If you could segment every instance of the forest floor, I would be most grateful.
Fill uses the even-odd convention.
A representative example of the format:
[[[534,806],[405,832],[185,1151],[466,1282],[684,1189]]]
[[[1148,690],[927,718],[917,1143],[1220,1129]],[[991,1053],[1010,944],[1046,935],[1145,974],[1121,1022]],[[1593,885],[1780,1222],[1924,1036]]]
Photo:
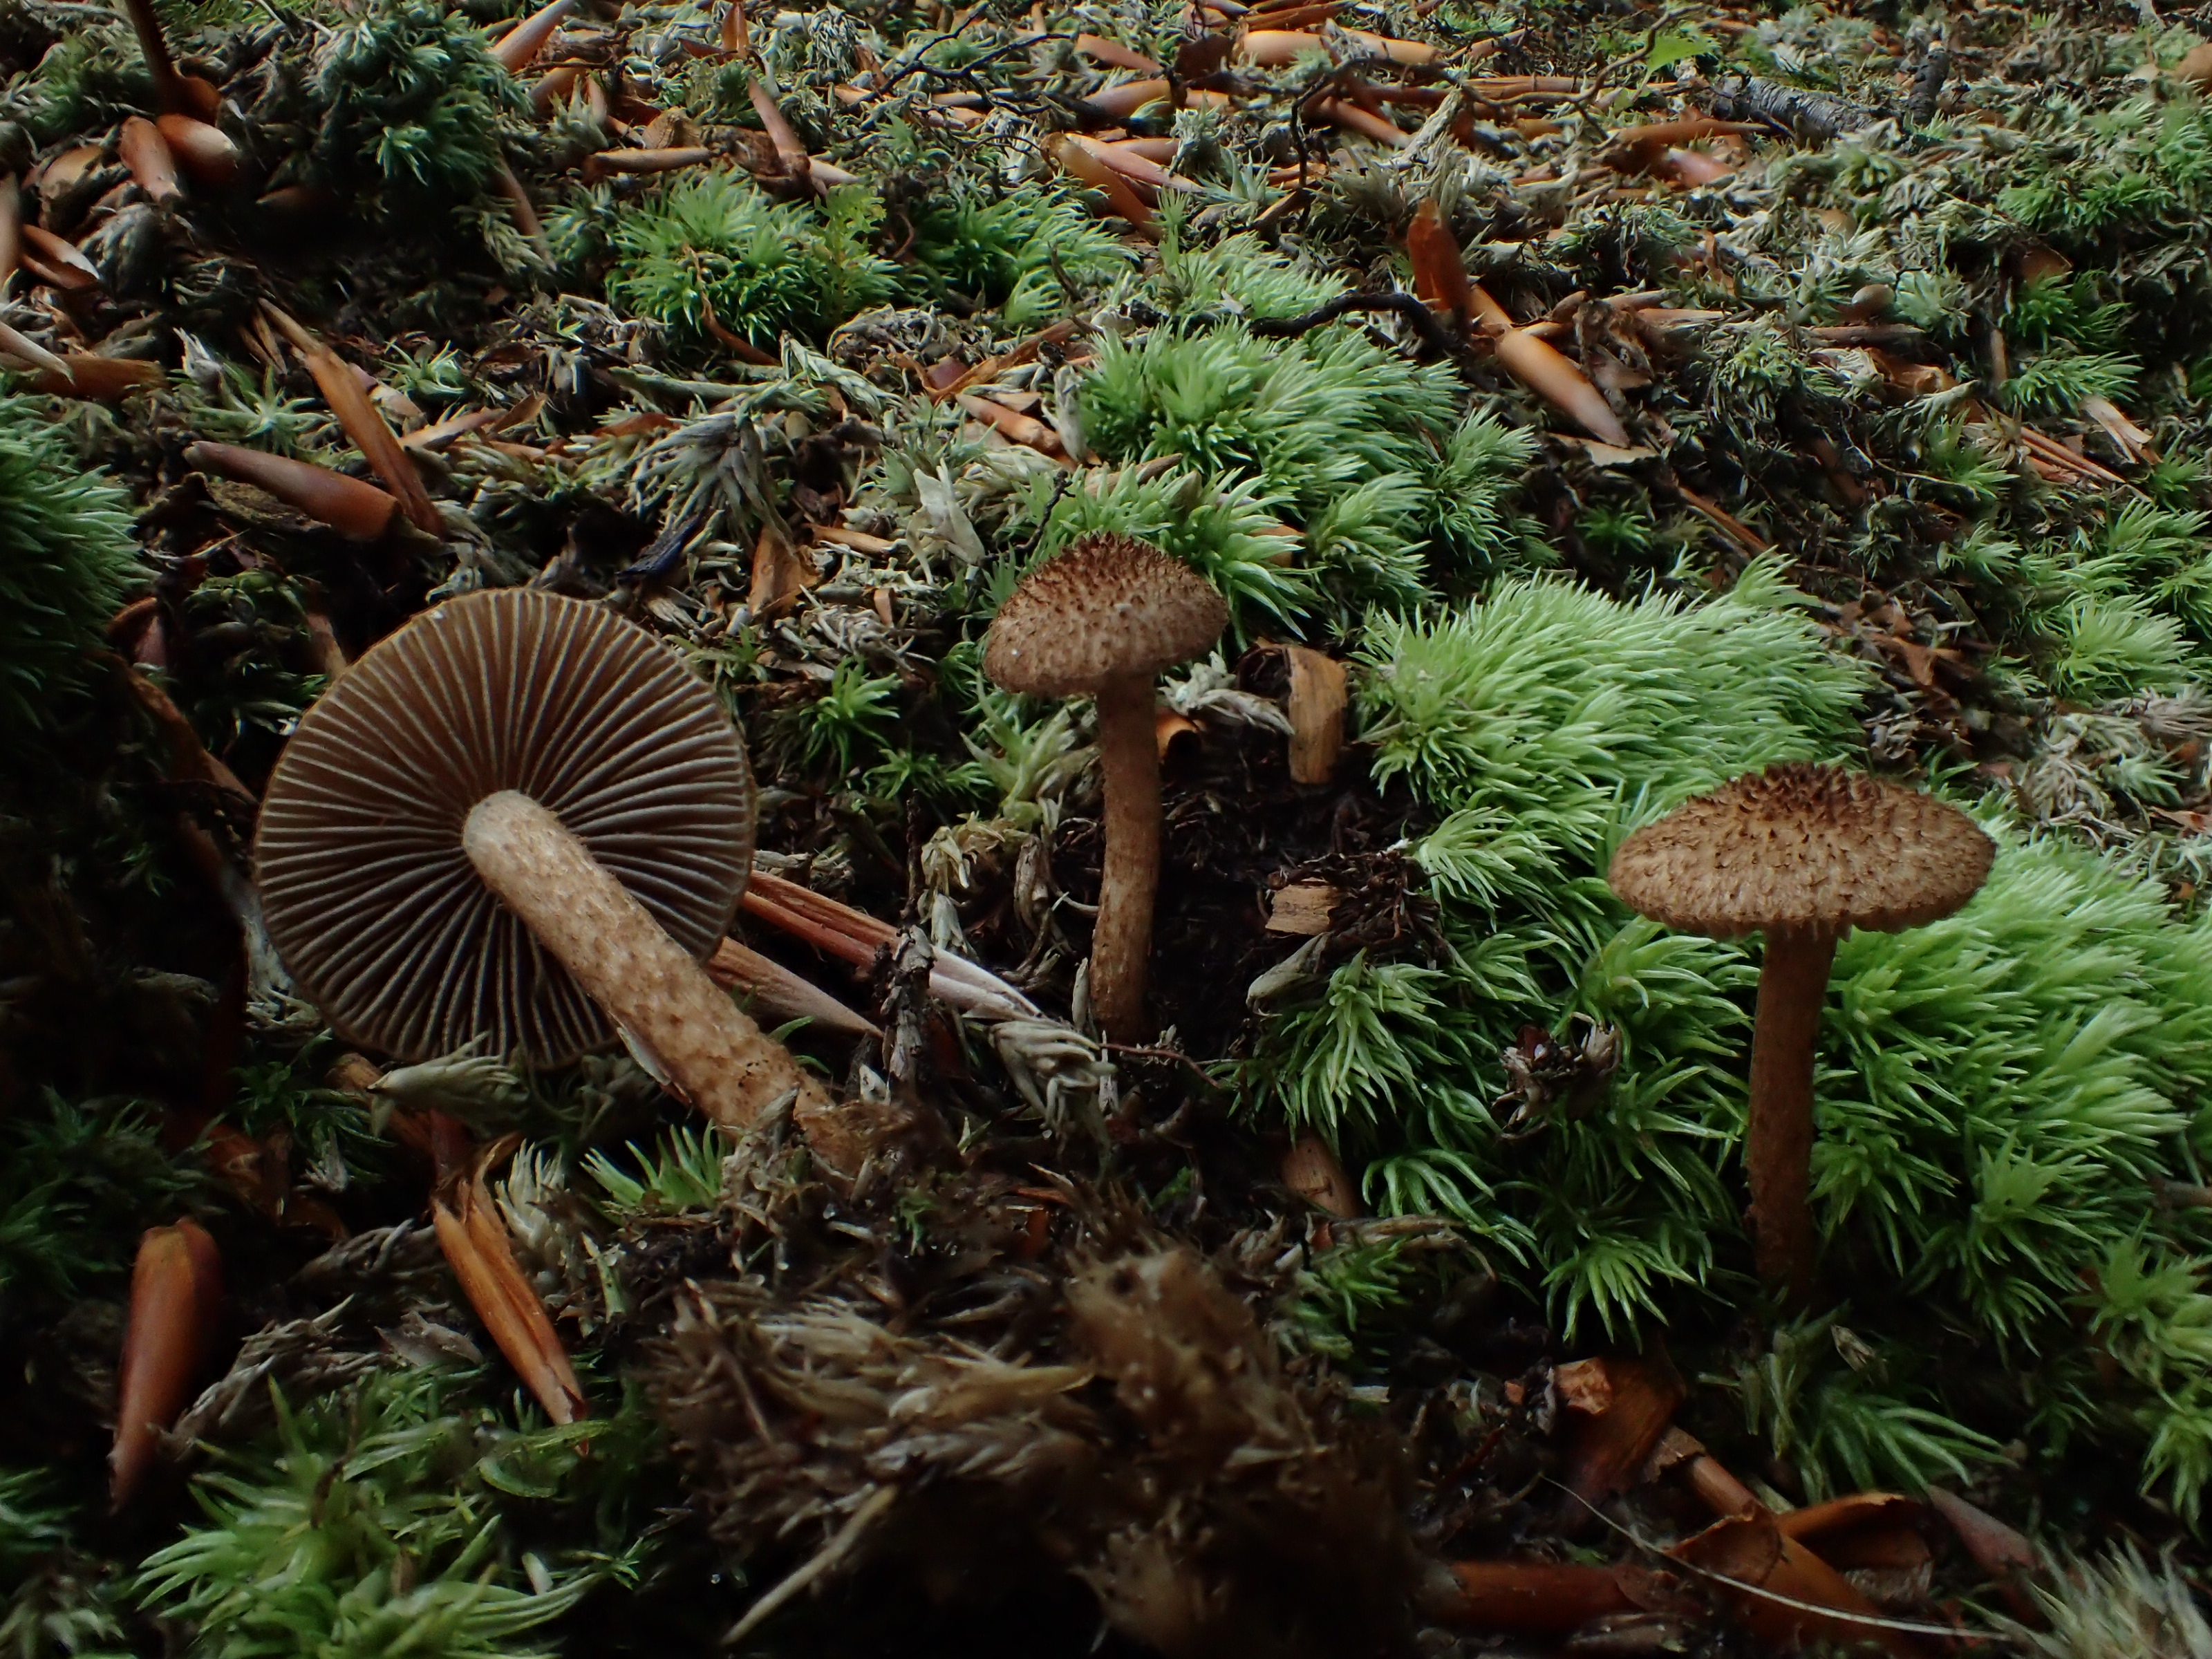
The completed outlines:
[[[2212,1474],[2212,14],[2117,5],[1748,9],[1593,0],[766,5],[453,0],[11,0],[0,31],[0,1653],[14,1656],[752,1653],[1751,1654],[1808,1645],[2205,1659],[2203,1508]],[[529,586],[612,609],[681,655],[745,735],[758,785],[756,878],[713,971],[836,1091],[896,1127],[857,1176],[811,1155],[784,1114],[726,1134],[617,1047],[534,1071],[507,1055],[372,1054],[340,1038],[270,945],[255,884],[254,817],[288,739],[319,697],[410,619],[475,591]],[[1636,916],[1603,880],[1629,831],[1746,772],[1806,760],[1881,774],[1963,809],[1997,848],[1987,884],[1953,917],[1841,941],[1816,1036],[1818,1288],[1808,1304],[1762,1287],[1744,1223],[1746,1079],[1759,951]],[[1023,574],[1091,532],[1147,538],[1211,580],[1230,616],[1218,649],[1159,683],[1164,852],[1146,1041],[1102,1037],[1086,994],[1104,842],[1093,708],[994,686],[984,632]]]

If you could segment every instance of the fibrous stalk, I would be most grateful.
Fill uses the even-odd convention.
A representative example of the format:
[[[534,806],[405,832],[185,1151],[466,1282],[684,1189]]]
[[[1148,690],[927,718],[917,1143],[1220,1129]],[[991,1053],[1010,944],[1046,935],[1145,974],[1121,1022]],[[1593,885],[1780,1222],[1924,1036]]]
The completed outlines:
[[[795,1115],[829,1108],[828,1096],[784,1047],[760,1030],[550,811],[520,792],[501,790],[475,806],[464,826],[463,846],[481,877],[583,988],[700,1110],[729,1128],[741,1131],[780,1098],[796,1091]]]
[[[1816,1255],[1809,1203],[1810,1156],[1814,1133],[1814,1049],[1838,936],[1831,929],[1770,929],[1758,998],[1752,1056],[1746,1159],[1752,1200],[1750,1217],[1757,1267],[1762,1279],[1784,1291],[1792,1306],[1802,1306],[1810,1298]]]
[[[1145,1009],[1153,909],[1158,875],[1162,816],[1152,684],[1149,677],[1109,680],[1096,695],[1105,807],[1103,866],[1091,968],[1090,999],[1098,1024],[1109,1038],[1124,1042],[1141,1042],[1148,1031]]]

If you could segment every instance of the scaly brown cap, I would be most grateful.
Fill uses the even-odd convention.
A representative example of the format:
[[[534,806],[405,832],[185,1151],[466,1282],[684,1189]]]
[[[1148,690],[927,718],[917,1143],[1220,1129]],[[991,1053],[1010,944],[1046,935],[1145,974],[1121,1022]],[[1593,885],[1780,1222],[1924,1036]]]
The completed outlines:
[[[1633,909],[1685,931],[1723,938],[1777,928],[1899,930],[1948,916],[1982,886],[1995,853],[1991,842],[1963,812],[1934,798],[1870,776],[1820,765],[1792,763],[1739,778],[1631,835],[1618,849],[1607,875],[1613,891]]]
[[[259,818],[256,863],[270,936],[301,989],[348,1038],[409,1060],[449,1053],[482,1037],[491,1052],[554,1065],[608,1041],[613,1030],[605,1015],[481,880],[462,848],[462,826],[476,803],[501,790],[520,790],[552,811],[685,951],[703,957],[724,935],[750,870],[755,795],[741,741],[708,689],[653,636],[604,607],[531,589],[459,597],[424,614],[368,653],[301,720],[271,778]]]
[[[1203,653],[1218,639],[1229,619],[1225,601],[1203,577],[1147,542],[1116,533],[1094,532],[1082,537],[1026,576],[1012,592],[988,630],[984,670],[997,684],[1012,690],[1054,697],[1092,692],[1107,681],[1127,677],[1146,678]]]

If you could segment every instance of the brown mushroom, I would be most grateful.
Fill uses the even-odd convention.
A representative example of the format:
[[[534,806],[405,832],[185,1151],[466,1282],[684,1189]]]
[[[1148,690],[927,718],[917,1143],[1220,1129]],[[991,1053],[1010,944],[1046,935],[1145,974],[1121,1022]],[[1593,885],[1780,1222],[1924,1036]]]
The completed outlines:
[[[558,1064],[622,1032],[644,1060],[717,1121],[738,1128],[793,1091],[801,1118],[827,1108],[828,1097],[787,1051],[744,1016],[701,967],[731,921],[750,870],[756,798],[741,740],[707,689],[651,635],[605,608],[540,591],[511,590],[458,598],[426,613],[367,653],[301,720],[271,777],[260,816],[256,856],[270,935],[301,988],[346,1038],[411,1061],[480,1042],[536,1065]]]
[[[1009,597],[989,629],[983,665],[991,679],[1008,690],[1046,696],[1093,696],[1104,783],[1104,859],[1090,975],[1090,1000],[1101,1029],[1116,1042],[1139,1042],[1147,1030],[1144,1009],[1153,907],[1158,881],[1162,817],[1154,710],[1156,674],[1210,649],[1227,623],[1227,605],[1212,586],[1192,569],[1146,542],[1115,533],[1095,532],[1079,538],[1024,578]]]
[[[1957,808],[1895,784],[1831,767],[1794,763],[1739,778],[1631,835],[1616,851],[1607,877],[1613,891],[1633,909],[1682,930],[1726,939],[1760,931],[1766,938],[1752,1050],[1747,1157],[1754,1248],[1759,1274],[1801,1305],[1810,1295],[1815,1246],[1808,1194],[1814,1125],[1814,1050],[1836,943],[1851,927],[1896,932],[1952,915],[1983,885],[1994,855],[1991,841]]]

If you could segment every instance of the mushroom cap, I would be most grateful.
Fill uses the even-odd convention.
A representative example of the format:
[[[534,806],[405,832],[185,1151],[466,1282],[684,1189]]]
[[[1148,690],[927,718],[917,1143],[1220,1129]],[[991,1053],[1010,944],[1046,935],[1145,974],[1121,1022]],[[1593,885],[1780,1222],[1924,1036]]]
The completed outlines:
[[[1150,677],[1209,650],[1229,621],[1225,600],[1201,575],[1147,542],[1113,532],[1086,533],[1024,577],[1006,601],[988,632],[984,670],[995,683],[1011,690],[1050,696],[1091,693],[1114,678]]]
[[[741,739],[708,690],[656,638],[604,607],[535,590],[514,589],[455,598],[418,617],[367,653],[301,720],[272,775],[260,814],[255,856],[269,935],[301,988],[347,1038],[410,1061],[452,1052],[481,1038],[490,1052],[551,1066],[606,1042],[614,1029],[602,1012],[481,879],[462,847],[462,828],[473,805],[496,791],[519,790],[549,809],[684,949],[703,957],[726,933],[750,869],[756,797]]]
[[[1630,835],[1617,850],[1607,875],[1613,891],[1634,910],[1685,931],[1724,938],[1767,929],[1899,930],[1937,920],[1957,910],[1982,886],[1994,857],[1993,843],[1962,811],[1930,796],[1862,774],[1809,763],[1789,763],[1740,777]]]

